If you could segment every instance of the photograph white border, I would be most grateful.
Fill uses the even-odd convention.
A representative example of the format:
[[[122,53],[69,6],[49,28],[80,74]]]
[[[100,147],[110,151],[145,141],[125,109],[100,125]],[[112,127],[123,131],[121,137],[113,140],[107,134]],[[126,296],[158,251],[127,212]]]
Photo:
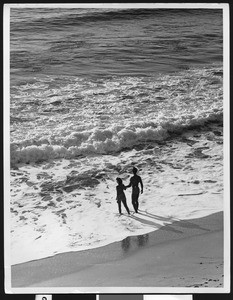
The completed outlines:
[[[4,4],[3,29],[4,88],[4,182],[4,254],[5,276],[5,293],[15,293],[19,294],[28,293],[38,294],[42,293],[46,294],[67,293],[142,293],[175,293],[179,294],[202,293],[230,293],[230,165],[230,139],[230,129],[229,90],[230,86],[229,81],[229,32],[229,4],[225,3],[197,3],[199,4],[191,3],[165,3],[147,4],[140,3],[120,4],[116,3],[108,4],[87,3],[81,4],[64,4],[60,3],[46,4],[33,4]],[[223,99],[224,103],[224,173],[224,283],[223,288],[184,288],[162,287],[85,287],[79,288],[75,287],[63,288],[13,288],[11,285],[10,235],[10,165],[10,8],[32,8],[34,7],[39,8],[53,7],[66,8],[102,7],[105,8],[119,7],[130,8],[173,8],[202,9],[206,8],[211,9],[223,9],[223,76],[224,80],[223,85],[224,95]]]

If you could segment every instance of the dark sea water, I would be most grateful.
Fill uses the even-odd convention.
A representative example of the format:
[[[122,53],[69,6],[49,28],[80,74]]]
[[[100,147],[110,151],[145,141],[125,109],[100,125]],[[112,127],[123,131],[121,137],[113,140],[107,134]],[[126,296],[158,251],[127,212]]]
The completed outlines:
[[[90,9],[77,8],[73,9],[50,9],[46,8],[30,9],[15,9],[11,9],[11,66],[12,82],[36,76],[47,75],[60,75],[98,77],[118,75],[123,76],[151,76],[185,70],[191,67],[204,67],[216,63],[222,64],[222,11],[213,9]]]

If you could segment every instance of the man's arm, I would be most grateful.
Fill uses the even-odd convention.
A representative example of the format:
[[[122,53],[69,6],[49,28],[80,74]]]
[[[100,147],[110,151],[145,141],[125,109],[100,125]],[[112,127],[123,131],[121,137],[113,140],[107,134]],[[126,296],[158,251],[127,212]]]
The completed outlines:
[[[143,193],[143,183],[141,178],[141,176],[139,180],[141,187],[141,193]]]

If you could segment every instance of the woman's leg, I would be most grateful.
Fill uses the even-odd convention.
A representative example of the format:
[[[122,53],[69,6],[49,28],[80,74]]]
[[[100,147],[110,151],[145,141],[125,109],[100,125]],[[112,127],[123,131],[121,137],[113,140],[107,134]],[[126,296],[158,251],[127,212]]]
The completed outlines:
[[[121,213],[121,201],[118,200],[117,202],[118,204],[118,208],[120,215]]]
[[[126,200],[122,200],[122,202],[128,214],[130,214],[129,208],[128,208]]]

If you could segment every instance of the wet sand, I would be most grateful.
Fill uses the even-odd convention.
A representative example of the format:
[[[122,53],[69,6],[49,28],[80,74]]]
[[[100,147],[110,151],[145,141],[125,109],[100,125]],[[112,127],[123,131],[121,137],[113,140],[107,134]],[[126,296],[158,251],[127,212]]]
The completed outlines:
[[[218,212],[202,218],[189,220],[176,220],[171,224],[160,227],[158,230],[145,235],[129,237],[120,242],[116,242],[103,247],[82,251],[65,253],[46,258],[12,266],[12,287],[36,287],[40,288],[57,287],[73,287],[81,291],[83,287],[92,287],[91,291],[98,292],[97,287],[114,287],[191,287],[199,288],[202,287],[223,287],[223,212]],[[156,223],[156,221],[164,217],[156,215],[151,215],[152,222]],[[140,219],[144,212],[140,210],[140,213],[130,217]]]

